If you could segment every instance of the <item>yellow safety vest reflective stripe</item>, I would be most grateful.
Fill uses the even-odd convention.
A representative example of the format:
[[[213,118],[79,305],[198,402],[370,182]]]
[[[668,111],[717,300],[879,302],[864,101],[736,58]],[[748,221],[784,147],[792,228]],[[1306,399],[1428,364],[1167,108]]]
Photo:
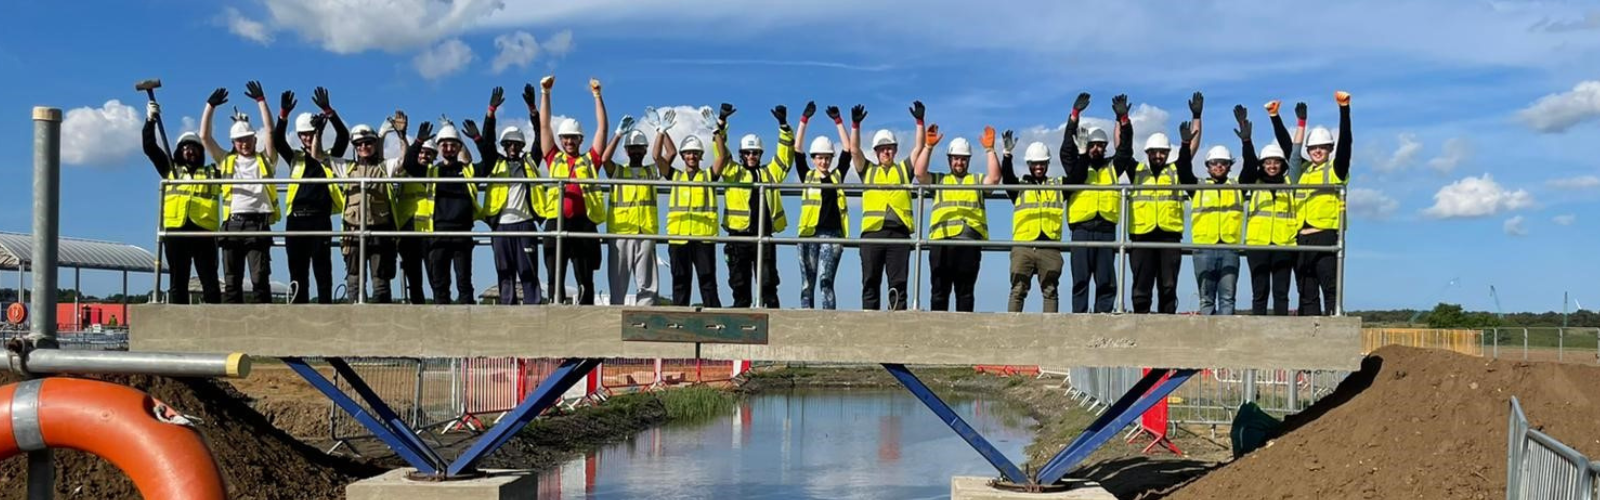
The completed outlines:
[[[968,228],[976,231],[981,239],[988,239],[987,221],[983,197],[985,192],[981,190],[937,190],[934,196],[934,206],[930,224],[930,237],[936,240],[940,239],[955,238]],[[939,178],[938,185],[982,185],[984,180],[983,174],[970,173],[960,177],[950,174],[936,174]]]
[[[1182,232],[1184,227],[1182,198],[1179,190],[1167,189],[1139,189],[1133,191],[1131,197],[1132,222],[1131,234],[1146,234],[1158,229],[1171,232]],[[1146,186],[1177,185],[1176,165],[1169,165],[1160,175],[1156,175],[1148,165],[1141,163],[1135,167],[1132,184]]]
[[[801,212],[798,232],[801,237],[814,235],[820,221],[823,199],[823,174],[814,169],[808,172],[804,181],[808,186],[802,192]],[[847,199],[845,192],[836,192],[835,198],[841,221],[842,234],[849,234],[849,220]],[[834,169],[827,175],[833,185],[842,184],[844,179],[844,174],[842,170]]]
[[[909,231],[914,233],[916,224],[912,216],[910,191],[905,189],[869,189],[864,192],[862,198],[863,211],[861,232],[866,233],[882,230],[889,213],[893,212]],[[902,160],[889,165],[869,164],[865,167],[864,184],[902,186],[910,185],[909,160]]]
[[[1296,237],[1299,227],[1299,220],[1296,212],[1295,196],[1292,191],[1264,191],[1252,191],[1247,220],[1246,246],[1296,246]]]
[[[673,186],[670,193],[668,219],[668,234],[679,236],[716,236],[718,232],[717,219],[717,204],[714,188],[708,186]],[[700,169],[693,174],[683,171],[675,171],[672,180],[705,183],[711,182],[711,173],[705,169]],[[671,240],[670,244],[683,244],[688,240]]]
[[[740,185],[746,185],[757,182],[766,183],[778,183],[785,179],[792,162],[794,131],[780,129],[779,142],[776,154],[763,168],[753,169],[746,168],[736,159],[730,159],[730,164],[723,169],[721,176],[724,182]],[[745,187],[730,186],[724,190],[725,204],[724,225],[731,231],[747,231],[752,229],[751,217],[758,207],[750,200],[757,189]],[[781,194],[777,189],[767,189],[764,194],[766,198],[765,205],[770,216],[769,229],[773,234],[787,229],[787,219],[783,208]]]
[[[263,185],[271,210],[268,221],[269,225],[274,224],[281,219],[276,186],[269,184]],[[270,179],[275,177],[274,165],[276,159],[261,154],[255,156],[263,179]],[[219,174],[221,178],[232,179],[236,173],[236,162],[238,157],[237,153],[230,153],[219,166]],[[220,189],[222,199],[220,208],[222,213],[222,219],[226,221],[231,215],[232,184],[223,184]]]
[[[425,189],[422,197],[418,200],[413,217],[414,224],[413,229],[420,232],[433,232],[433,216],[435,208],[438,183],[424,183]],[[473,220],[482,219],[483,209],[478,200],[478,185],[474,183],[466,183],[467,197],[473,205],[474,211]],[[475,178],[475,168],[472,164],[468,163],[462,167],[460,178]],[[437,164],[428,166],[427,178],[439,178],[439,169]]]
[[[511,184],[491,183],[485,189],[485,202],[482,209],[482,217],[487,218],[499,216],[509,202]],[[548,201],[545,191],[549,185],[536,183],[525,184],[525,194],[528,198],[528,207],[533,213],[542,217],[548,213],[544,206]],[[512,178],[510,162],[502,157],[491,168],[488,178]],[[542,177],[539,168],[531,161],[525,159],[520,162],[524,178],[535,179]]]
[[[215,184],[189,184],[173,185],[169,184],[164,188],[163,203],[163,227],[169,229],[183,228],[189,221],[204,229],[214,231],[218,229],[218,214],[219,186]],[[192,172],[185,171],[182,167],[172,164],[167,179],[172,180],[199,180],[216,178],[214,166],[204,166]]]
[[[1335,188],[1313,188],[1297,190],[1295,195],[1297,202],[1296,211],[1302,218],[1303,226],[1326,230],[1334,230],[1339,229],[1345,206]],[[1335,173],[1331,161],[1310,165],[1301,175],[1295,183],[1303,185],[1332,184],[1343,185],[1348,182]]]
[[[320,187],[328,190],[331,200],[331,212],[335,214],[342,213],[344,209],[345,196],[343,191],[338,184],[330,183]],[[290,179],[301,179],[306,165],[304,152],[296,152]],[[287,212],[294,213],[293,206],[300,188],[301,184],[290,184],[288,190],[288,197],[285,203]],[[333,169],[325,162],[319,162],[323,170],[324,178],[331,179],[336,178]],[[319,186],[309,185],[308,189]]]
[[[1119,191],[1075,191],[1068,198],[1068,222],[1073,224],[1088,221],[1098,216],[1114,224],[1119,222],[1120,218],[1122,198]],[[1099,168],[1090,167],[1085,184],[1097,186],[1112,186],[1117,184],[1117,174],[1112,164],[1108,162]]]
[[[613,234],[659,234],[658,196],[656,186],[636,185],[613,185],[609,199],[608,231]],[[658,169],[656,165],[647,165],[639,167],[629,167],[625,165],[615,165],[615,179],[655,180],[659,178]]]
[[[1239,244],[1243,228],[1243,213],[1242,192],[1235,190],[1207,190],[1201,189],[1196,194],[1192,204],[1191,222],[1193,229],[1193,242],[1197,244]],[[1226,179],[1220,183],[1211,182],[1212,184],[1235,185],[1234,179]]]
[[[596,171],[588,153],[580,155],[573,164],[574,175],[569,175],[568,157],[566,153],[558,150],[549,163],[549,176],[553,179],[565,179],[570,177],[577,179],[598,179]],[[602,189],[597,185],[581,185],[585,212],[590,221],[596,224],[602,224],[606,222],[607,210]],[[547,216],[551,218],[564,215],[563,200],[564,190],[552,185],[545,190],[547,207],[550,212]]]
[[[1018,241],[1038,241],[1041,235],[1052,241],[1060,241],[1062,234],[1062,220],[1064,211],[1062,200],[1063,192],[1046,190],[1026,190],[1020,192],[1014,201],[1013,222],[1013,240]],[[1044,185],[1058,185],[1063,184],[1059,178],[1045,180]]]

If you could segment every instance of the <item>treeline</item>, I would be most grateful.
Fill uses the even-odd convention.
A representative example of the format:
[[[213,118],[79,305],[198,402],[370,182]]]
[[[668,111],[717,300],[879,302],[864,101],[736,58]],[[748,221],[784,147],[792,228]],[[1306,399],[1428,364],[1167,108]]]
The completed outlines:
[[[1558,311],[1541,312],[1521,312],[1502,314],[1484,311],[1467,311],[1458,304],[1440,303],[1431,310],[1423,311],[1412,309],[1370,311],[1350,311],[1348,315],[1361,317],[1365,326],[1382,326],[1448,328],[1529,327],[1563,327],[1564,314]],[[1600,327],[1600,313],[1586,310],[1577,310],[1565,315],[1565,325],[1571,327]]]
[[[123,294],[119,293],[103,297],[87,294],[81,296],[81,302],[90,303],[121,303],[124,298]],[[18,294],[16,288],[0,288],[0,305],[18,301]],[[58,289],[57,301],[61,303],[80,301],[76,290],[70,289]],[[126,298],[128,303],[142,303],[148,300],[148,294],[144,295],[130,295]]]

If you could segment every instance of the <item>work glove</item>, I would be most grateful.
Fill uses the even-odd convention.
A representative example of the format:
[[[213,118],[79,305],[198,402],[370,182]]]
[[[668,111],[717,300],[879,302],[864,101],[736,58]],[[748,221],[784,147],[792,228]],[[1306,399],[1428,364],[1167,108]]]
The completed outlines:
[[[635,119],[630,115],[624,115],[616,131],[616,135],[620,135],[633,129],[635,124]]]
[[[1194,133],[1191,121],[1185,121],[1180,123],[1178,133],[1179,131],[1180,144],[1185,146],[1191,143],[1194,137]]]
[[[319,113],[311,116],[312,124],[318,135],[320,135],[327,122],[327,116]]]
[[[708,106],[704,106],[700,108],[700,113],[704,124],[715,124],[715,114],[712,109]]]
[[[467,137],[475,142],[480,139],[480,131],[476,123],[471,118],[463,121],[462,131]]]
[[[497,86],[492,90],[489,105],[488,112],[492,115],[498,107],[504,103],[504,88]]]
[[[1073,105],[1073,114],[1075,115],[1079,114],[1089,106],[1091,99],[1090,93],[1083,92],[1078,95]]]
[[[537,94],[535,88],[532,84],[525,84],[522,95],[524,101],[530,110],[536,109],[537,105]]]
[[[1017,143],[1014,131],[1008,129],[1002,134],[1004,150],[1005,154],[1010,155]]]
[[[939,132],[939,128],[937,124],[930,125],[925,133],[926,142],[929,147],[937,145],[942,139],[944,135]]]
[[[1234,131],[1242,141],[1251,141],[1252,125],[1248,119],[1241,119],[1238,124],[1238,128]]]
[[[815,114],[817,107],[814,101],[808,101],[808,102],[803,110],[801,121],[803,123],[808,122],[811,117]]]
[[[853,107],[851,111],[852,115],[851,115],[853,124],[858,126],[864,119],[868,113],[866,109],[863,105],[858,104]]]
[[[232,113],[231,118],[233,122],[242,122],[249,123],[249,119],[248,115],[238,110],[235,106]]]
[[[417,144],[420,144],[425,142],[433,137],[433,124],[430,122],[423,122],[419,127],[417,135],[414,139]]]
[[[986,151],[993,150],[995,143],[995,129],[991,126],[986,126],[979,142]]]
[[[392,120],[394,129],[402,134],[406,133],[409,123],[407,114],[402,110],[397,109],[395,112]]]
[[[602,88],[600,80],[592,77],[589,81],[589,85],[593,94],[597,96],[601,93],[601,88]]]
[[[266,97],[259,81],[249,81],[246,85],[246,96],[258,102],[263,102]]]
[[[1198,91],[1194,92],[1193,96],[1188,102],[1192,115],[1194,119],[1200,119],[1201,117],[1204,105],[1204,98],[1202,93]]]
[[[553,87],[555,80],[554,76],[545,76],[540,81],[540,85],[544,92],[548,93]]]
[[[1264,106],[1269,116],[1278,116],[1280,107],[1281,104],[1279,100],[1274,100],[1267,102]]]
[[[1112,99],[1112,108],[1116,116],[1119,121],[1127,117],[1130,110],[1128,98],[1125,94],[1119,94]]]
[[[1307,104],[1303,102],[1298,102],[1295,107],[1295,113],[1298,120],[1303,124],[1306,120],[1308,115],[1308,111]]]
[[[836,123],[842,123],[841,113],[839,108],[836,106],[828,106],[825,111],[828,117],[829,117]]]
[[[1236,105],[1233,110],[1236,122],[1243,122],[1247,120],[1248,116],[1248,111],[1244,106],[1240,105]]]
[[[387,117],[377,132],[378,136],[382,138],[395,131],[394,124],[394,117]]]
[[[669,109],[662,113],[661,116],[660,126],[661,130],[668,130],[675,126],[676,117],[676,113],[675,109]]]
[[[314,89],[313,98],[313,103],[325,114],[332,114],[332,110],[329,99],[329,94],[326,88],[319,86]]]
[[[776,105],[771,111],[772,114],[781,126],[787,126],[787,108],[783,105]]]
[[[926,108],[920,100],[918,100],[913,102],[912,106],[908,109],[913,117],[920,122],[924,120]]]
[[[1335,96],[1336,102],[1342,107],[1350,105],[1351,94],[1345,91],[1335,91]]]
[[[207,102],[210,106],[215,107],[219,106],[227,102],[227,97],[228,93],[226,89],[219,87],[213,91],[207,99]]]
[[[160,113],[160,109],[159,104],[154,101],[149,101],[147,104],[147,121],[154,121]]]
[[[280,103],[280,116],[288,116],[295,107],[297,103],[293,91],[285,91],[281,94]]]
[[[720,107],[720,111],[717,116],[719,123],[725,123],[728,118],[736,112],[736,108],[730,103],[722,103]]]

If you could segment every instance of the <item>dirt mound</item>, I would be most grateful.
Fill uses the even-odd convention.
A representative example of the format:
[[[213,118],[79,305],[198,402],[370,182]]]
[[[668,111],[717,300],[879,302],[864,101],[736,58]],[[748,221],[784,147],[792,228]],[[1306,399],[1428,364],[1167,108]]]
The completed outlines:
[[[229,488],[229,498],[237,500],[296,499],[343,499],[343,488],[349,482],[381,473],[381,469],[325,454],[296,440],[274,426],[261,414],[250,408],[246,397],[225,384],[210,380],[133,376],[95,377],[137,388],[183,412],[197,417],[203,422],[199,427],[220,465]],[[57,499],[141,499],[128,478],[113,465],[93,455],[67,450],[58,450],[55,456],[57,472]],[[0,500],[21,499],[25,497],[26,459],[20,456],[0,463]],[[16,375],[0,374],[0,385],[18,382]]]
[[[1505,497],[1508,400],[1515,395],[1534,426],[1588,455],[1600,457],[1600,428],[1592,419],[1600,410],[1600,367],[1485,359],[1437,350],[1387,346],[1367,357],[1362,370],[1345,381],[1334,394],[1286,422],[1291,431],[1265,447],[1200,478],[1171,494],[1170,499],[1248,498],[1432,498],[1496,499]]]

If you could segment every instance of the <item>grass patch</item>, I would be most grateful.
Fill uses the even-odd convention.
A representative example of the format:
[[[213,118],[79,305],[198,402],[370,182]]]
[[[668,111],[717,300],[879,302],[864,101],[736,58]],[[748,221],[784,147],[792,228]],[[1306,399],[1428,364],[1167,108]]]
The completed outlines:
[[[734,408],[736,397],[729,392],[705,386],[693,386],[663,391],[657,394],[666,410],[667,420],[674,422],[703,422],[726,414]]]

